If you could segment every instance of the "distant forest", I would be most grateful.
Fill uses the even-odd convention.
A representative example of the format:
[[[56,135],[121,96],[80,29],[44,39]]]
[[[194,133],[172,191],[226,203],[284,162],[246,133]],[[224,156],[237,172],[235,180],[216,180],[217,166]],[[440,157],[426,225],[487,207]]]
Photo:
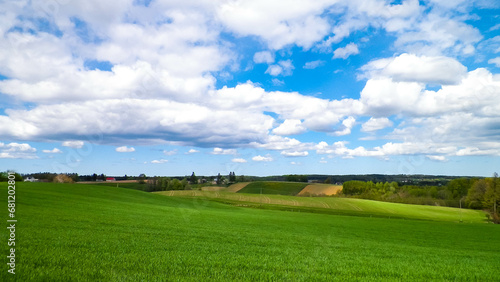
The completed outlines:
[[[479,177],[448,176],[438,175],[394,175],[374,174],[358,175],[354,174],[350,175],[330,175],[306,174],[300,175],[294,174],[286,175],[264,176],[255,176],[235,175],[233,171],[228,175],[221,175],[231,183],[237,182],[270,181],[312,182],[337,184],[341,185],[345,182],[354,180],[367,182],[370,181],[375,183],[382,182],[397,182],[400,186],[404,185],[431,186],[443,186],[448,184],[451,180],[459,178],[466,178],[471,179]],[[138,176],[130,176],[124,175],[118,176],[106,176],[105,174],[79,175],[75,173],[65,174],[70,177],[74,182],[83,181],[106,181],[107,177],[115,178],[115,180],[144,180],[153,177],[142,174]],[[48,172],[41,172],[37,173],[23,174],[23,178],[31,177],[43,181],[52,182],[57,174]],[[221,177],[220,175],[202,176],[197,176],[197,179],[216,180]],[[192,176],[174,176],[169,178],[181,180],[185,178],[190,179]],[[2,175],[0,175],[0,181],[2,181]]]

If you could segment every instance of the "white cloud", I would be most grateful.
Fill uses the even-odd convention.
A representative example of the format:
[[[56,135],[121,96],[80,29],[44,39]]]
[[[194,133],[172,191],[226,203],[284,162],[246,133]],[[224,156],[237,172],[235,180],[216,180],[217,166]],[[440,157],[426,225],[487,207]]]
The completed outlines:
[[[191,149],[187,152],[185,153],[188,154],[192,154],[200,152],[200,151],[195,149]]]
[[[159,160],[154,160],[150,162],[153,164],[161,164],[169,162],[167,161],[169,160],[161,159]]]
[[[500,156],[500,144],[499,142],[487,144],[483,143],[482,145],[487,147],[482,149],[474,146],[470,147],[467,147],[457,150],[457,147],[453,147],[446,143],[431,143],[419,141],[396,143],[390,142],[383,145],[368,149],[362,146],[357,147],[353,149],[347,147],[347,142],[338,141],[331,145],[329,145],[325,142],[320,142],[316,147],[317,154],[326,154],[334,156],[340,156],[344,158],[365,157],[374,157],[383,158],[388,156],[405,155],[424,155],[431,160],[442,161],[448,161],[447,156],[466,156],[481,155]]]
[[[257,155],[259,156],[255,156],[251,159],[254,161],[261,162],[269,162],[273,161],[273,158],[270,156],[265,156]]]
[[[0,159],[34,159],[38,158],[35,154],[37,150],[26,143],[17,143],[13,142],[8,144],[2,143],[0,141]]]
[[[62,146],[67,147],[78,149],[83,147],[84,143],[83,141],[64,141],[63,143],[62,141]]]
[[[488,60],[488,63],[491,64],[495,64],[496,66],[496,67],[500,68],[500,57],[498,57]]]
[[[171,156],[177,154],[177,150],[173,150],[169,151],[165,150],[163,152],[164,155]]]
[[[53,154],[62,153],[62,151],[60,150],[61,149],[55,148],[51,150],[42,150],[43,153]]]
[[[269,66],[265,73],[267,73],[273,76],[277,76],[281,74],[283,72],[283,68],[281,66],[277,65],[272,65],[270,66]]]
[[[443,162],[447,161],[447,158],[445,156],[437,155],[427,155],[426,157],[431,160],[436,161]]]
[[[131,2],[70,2],[47,18],[65,36],[55,36],[27,20],[21,20],[37,10],[22,3],[11,9],[1,9],[0,32],[5,40],[0,41],[0,73],[8,78],[0,81],[0,90],[9,101],[34,102],[34,106],[23,110],[19,107],[8,109],[0,117],[0,136],[6,140],[84,140],[90,145],[89,135],[98,135],[106,144],[163,144],[170,142],[185,146],[219,148],[248,146],[262,149],[292,152],[306,152],[316,145],[281,136],[314,131],[343,136],[350,134],[357,118],[374,117],[360,127],[362,131],[371,132],[393,125],[388,117],[394,115],[403,122],[389,135],[395,143],[377,148],[347,148],[347,142],[319,148],[346,157],[423,152],[424,144],[430,144],[430,156],[498,154],[498,135],[500,77],[484,69],[469,70],[455,59],[477,54],[475,47],[483,37],[478,30],[467,24],[467,17],[459,15],[440,4],[425,6],[414,0],[403,1],[401,5],[392,5],[385,1],[272,1],[259,0],[228,2],[204,1],[179,3],[154,1],[147,7],[134,7]],[[292,75],[294,67],[290,58],[293,45],[319,52],[334,52],[334,57],[345,58],[359,52],[357,44],[348,43],[350,34],[369,27],[384,30],[398,39],[389,50],[409,52],[391,58],[379,59],[369,63],[360,70],[367,81],[359,99],[328,100],[292,92],[268,91],[250,82],[235,86],[218,89],[220,72],[239,69],[240,49],[221,37],[221,32],[231,32],[233,37],[248,36],[267,45],[270,51],[254,53],[254,62],[272,64],[268,70],[276,86],[281,83],[276,77]],[[85,61],[110,61],[111,71],[90,70]],[[79,19],[89,27],[86,35],[79,34],[75,28],[74,18]],[[64,147],[81,148],[86,144],[82,141],[64,141]],[[304,68],[316,68],[325,62],[314,61],[305,63]],[[344,48],[330,49],[333,43],[341,43]],[[462,1],[458,5],[462,10],[470,8]],[[487,61],[498,66],[498,57]],[[429,85],[441,90],[428,90]],[[274,53],[280,56],[276,64]],[[221,149],[214,154],[228,152]],[[187,153],[198,152],[192,148]],[[495,52],[494,46],[487,52]]]
[[[293,135],[300,134],[304,133],[307,129],[303,126],[301,121],[297,119],[286,119],[281,125],[276,128],[272,130],[272,133],[278,135]]]
[[[308,151],[282,151],[281,154],[282,155],[286,157],[305,157],[309,155]]]
[[[365,111],[369,114],[387,116],[407,111],[415,111],[415,105],[418,101],[424,89],[424,85],[418,83],[402,82],[395,82],[388,78],[382,78],[378,79],[369,79],[362,91],[360,100],[365,106]]]
[[[314,69],[321,66],[325,64],[325,61],[319,60],[314,61],[306,62],[304,66],[302,67],[305,69]]]
[[[404,114],[410,116],[426,116],[428,117],[455,113],[459,112],[470,113],[480,116],[487,112],[491,115],[496,116],[493,112],[497,104],[494,102],[498,97],[500,89],[500,78],[494,76],[485,69],[477,69],[464,75],[464,78],[456,85],[443,85],[441,89],[436,91],[425,90],[424,84],[413,82],[395,82],[388,78],[373,79],[369,79],[362,91],[360,101],[365,105],[364,109],[365,113],[380,116],[388,116],[396,114]]]
[[[234,1],[222,4],[218,11],[218,16],[226,27],[239,35],[244,36],[253,35],[258,36],[264,40],[270,48],[277,50],[282,48],[287,45],[293,44],[307,49],[328,34],[330,27],[327,20],[321,17],[325,8],[331,5],[330,1],[302,1],[298,0],[276,1],[257,0],[255,1]]]
[[[235,149],[230,149],[214,148],[211,154],[218,155],[233,155],[237,154],[237,150]]]
[[[384,128],[393,126],[393,122],[387,118],[384,117],[380,118],[375,118],[371,117],[368,121],[363,124],[362,127],[361,131],[368,132],[376,131]]]
[[[125,153],[134,152],[135,150],[136,149],[132,147],[123,146],[115,148],[116,152]]]
[[[274,135],[270,135],[264,139],[259,142],[253,142],[249,145],[256,148],[260,148],[270,150],[306,150],[312,145],[308,143],[303,143],[298,140],[293,138],[285,137]]]
[[[351,43],[343,47],[339,48],[334,51],[334,55],[333,58],[338,58],[347,59],[349,56],[354,55],[359,53],[359,51],[357,45],[353,43]]]
[[[343,120],[342,122],[342,126],[337,130],[332,133],[333,135],[338,136],[348,135],[351,134],[351,130],[356,123],[356,121],[354,117],[350,116],[349,117]]]
[[[441,85],[458,84],[464,78],[467,73],[467,68],[455,59],[447,57],[439,56],[430,57],[428,56],[417,56],[413,54],[406,54],[406,53],[394,58],[374,60],[370,62],[361,68],[365,73],[365,77],[376,78],[390,78],[396,82],[414,82],[430,84],[437,84]]]
[[[495,25],[490,28],[489,31],[493,31],[498,30],[500,29],[500,23],[499,23]]]
[[[245,163],[248,161],[242,158],[235,158],[231,160],[233,161],[231,162],[238,163]]]
[[[253,58],[254,62],[258,64],[263,63],[271,64],[272,63],[275,61],[274,56],[270,51],[263,51],[255,53]]]
[[[273,85],[276,86],[281,86],[285,85],[285,82],[282,80],[276,79],[278,78],[273,78],[272,81]]]
[[[401,25],[394,30],[398,32],[398,38],[395,43],[395,47],[403,48],[409,52],[424,55],[441,55],[446,53],[464,55],[474,55],[475,51],[474,45],[483,38],[479,30],[469,25],[459,18],[451,18],[446,12],[442,15],[436,11],[432,11],[426,15],[420,20],[416,22],[414,21],[412,26],[407,26]]]
[[[263,138],[272,127],[275,119],[259,111],[242,108],[223,110],[204,105],[198,105],[190,103],[180,103],[162,100],[114,99],[112,100],[102,100],[97,103],[91,102],[48,105],[39,106],[31,110],[16,110],[9,111],[9,116],[0,116],[0,132],[3,136],[11,135],[15,138],[23,137],[32,138],[51,138],[51,136],[78,135],[84,137],[95,134],[108,136],[106,141],[126,141],[119,137],[114,140],[113,135],[120,136],[127,135],[131,136],[140,134],[145,141],[149,140],[152,144],[166,142],[156,138],[160,135],[167,139],[172,136],[181,141],[183,145],[195,145],[232,144],[236,146],[245,140],[255,140]],[[80,148],[84,145],[84,141],[63,142],[63,146],[70,146],[76,148]],[[81,126],[81,120],[85,121],[85,127]],[[18,124],[27,124],[19,128]]]
[[[276,76],[280,75],[284,76],[288,76],[292,75],[294,67],[291,60],[283,60],[274,65],[270,65],[266,71],[266,73],[271,74],[269,75]]]

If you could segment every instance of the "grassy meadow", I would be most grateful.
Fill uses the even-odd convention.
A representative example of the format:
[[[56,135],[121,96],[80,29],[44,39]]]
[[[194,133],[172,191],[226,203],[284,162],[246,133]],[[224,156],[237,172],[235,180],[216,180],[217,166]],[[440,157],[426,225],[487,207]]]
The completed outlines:
[[[281,195],[259,194],[260,195],[252,194],[234,193],[225,191],[162,191],[153,193],[162,195],[212,201],[243,207],[251,207],[261,209],[290,211],[320,213],[338,215],[346,215],[368,217],[378,217],[422,220],[443,221],[474,223],[484,223],[487,219],[484,212],[476,210],[464,209],[445,207],[403,204],[351,198],[327,197],[301,197]]]
[[[295,196],[305,188],[309,184],[301,182],[269,182],[255,181],[257,182],[252,182],[248,184],[241,189],[236,192],[239,193],[262,194],[267,194],[288,195]]]
[[[272,280],[307,281],[363,280],[368,281],[448,280],[463,281],[500,281],[498,266],[500,259],[500,229],[498,225],[482,223],[458,223],[451,221],[438,221],[350,216],[250,208],[220,203],[206,197],[194,196],[174,197],[128,189],[91,185],[38,183],[17,183],[16,275],[7,274],[7,266],[0,276],[1,281],[26,281],[30,280],[49,281],[97,280],[116,281],[163,281],[167,280],[200,281],[214,280],[247,281]],[[2,250],[7,256],[7,231],[3,231],[0,238],[4,242]],[[7,184],[1,183],[2,198],[7,199]],[[476,222],[481,222],[484,215],[478,214]],[[265,195],[269,197],[286,197],[278,195]],[[223,193],[196,191],[200,193]],[[316,199],[295,197],[299,199]]]

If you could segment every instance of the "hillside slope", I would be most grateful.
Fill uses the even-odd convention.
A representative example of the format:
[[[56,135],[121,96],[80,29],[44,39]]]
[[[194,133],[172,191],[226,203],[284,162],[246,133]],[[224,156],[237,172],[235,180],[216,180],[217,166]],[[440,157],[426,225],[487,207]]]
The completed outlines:
[[[195,198],[224,203],[239,206],[252,207],[262,209],[272,209],[290,211],[297,211],[319,213],[373,217],[401,218],[408,219],[477,223],[482,223],[486,222],[486,216],[484,212],[475,210],[433,206],[415,205],[403,204],[351,198],[329,197],[301,197],[281,195],[261,194],[248,194],[224,192],[180,191],[164,191],[153,193],[157,194],[185,198]]]
[[[252,209],[220,204],[201,197],[184,198],[170,197],[128,189],[101,186],[41,183],[17,183],[16,188],[16,217],[18,221],[16,232],[16,275],[12,276],[5,270],[0,273],[0,281],[167,281],[219,281],[223,280],[240,281],[280,280],[303,281],[331,281],[348,279],[377,281],[398,280],[448,280],[469,281],[474,280],[499,281],[498,263],[500,256],[500,228],[491,224],[468,224],[344,216]],[[2,198],[7,199],[7,186],[4,182],[0,187]],[[7,242],[9,234],[5,229],[0,234],[0,240]],[[5,256],[9,248],[5,242],[0,249]],[[285,196],[267,195],[272,198]]]
[[[241,189],[236,192],[238,193],[261,194],[288,195],[295,196],[308,185],[307,183],[297,182],[283,182],[261,181],[255,181],[257,182],[252,182],[248,184]]]

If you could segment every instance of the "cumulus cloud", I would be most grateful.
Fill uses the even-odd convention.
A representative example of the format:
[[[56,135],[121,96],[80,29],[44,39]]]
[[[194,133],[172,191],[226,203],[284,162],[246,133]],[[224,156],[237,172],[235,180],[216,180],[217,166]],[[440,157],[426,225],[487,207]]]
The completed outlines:
[[[211,154],[218,155],[233,155],[237,154],[237,150],[235,149],[230,149],[214,148]]]
[[[325,8],[332,4],[327,1],[301,1],[297,0],[289,1],[275,1],[271,2],[262,0],[248,2],[242,1],[224,3],[218,10],[218,16],[226,27],[238,35],[245,36],[251,35],[258,36],[264,40],[270,48],[278,50],[287,45],[294,44],[307,49],[328,34],[330,25],[327,20],[322,17]]]
[[[251,159],[254,161],[259,162],[269,162],[273,161],[273,158],[270,156],[269,155],[265,156],[257,155],[259,156],[255,156]]]
[[[361,68],[365,73],[364,76],[372,78],[390,78],[396,82],[415,82],[419,83],[444,85],[457,84],[462,80],[467,73],[467,68],[455,59],[449,57],[439,56],[430,57],[428,56],[420,56],[405,53],[394,58],[374,60]]]
[[[279,65],[273,65],[269,66],[265,73],[267,73],[273,76],[277,76],[281,74],[283,72],[283,68]]]
[[[171,156],[177,154],[177,150],[173,150],[169,151],[165,150],[163,152],[164,155]]]
[[[153,164],[161,164],[166,163],[169,161],[165,159],[161,159],[159,160],[154,160],[150,162]]]
[[[447,158],[445,156],[435,155],[427,155],[429,156],[425,156],[429,159],[435,161],[443,162],[447,161]]]
[[[419,21],[413,21],[413,26],[394,25],[393,29],[399,35],[394,46],[406,49],[406,51],[422,55],[440,55],[447,54],[474,55],[475,51],[474,45],[483,38],[479,30],[469,25],[458,18],[451,18],[446,14],[435,10],[423,16],[423,19]]]
[[[231,160],[233,161],[231,162],[238,163],[245,163],[248,161],[242,158],[235,158]]]
[[[83,147],[85,142],[77,140],[75,141],[66,141],[62,142],[62,146],[67,147],[78,149]]]
[[[291,60],[283,60],[285,61],[281,61],[274,65],[270,65],[266,71],[266,73],[271,74],[269,75],[276,76],[280,75],[284,76],[288,76],[292,75],[294,67]]]
[[[56,14],[46,15],[54,30],[44,30],[29,20],[20,21],[34,11],[23,3],[14,11],[6,9],[0,21],[0,31],[5,40],[0,41],[0,73],[5,79],[0,80],[0,92],[10,100],[33,103],[29,108],[12,107],[0,116],[0,136],[5,140],[63,141],[65,147],[82,148],[90,135],[101,135],[100,142],[110,144],[164,144],[168,142],[186,146],[214,148],[213,154],[237,154],[222,148],[250,147],[304,154],[308,150],[326,151],[345,157],[419,153],[429,149],[428,156],[496,155],[498,151],[499,98],[500,84],[498,75],[484,69],[467,70],[455,57],[474,55],[482,34],[467,23],[465,17],[457,16],[444,5],[438,4],[425,7],[415,0],[404,1],[397,5],[382,1],[259,1],[250,1],[179,3],[154,1],[140,13],[128,2],[89,4],[69,3]],[[321,52],[333,53],[335,58],[346,58],[360,51],[355,43],[345,44],[352,33],[370,27],[384,30],[397,39],[393,47],[401,55],[374,60],[361,68],[361,78],[367,80],[359,98],[331,99],[314,97],[295,92],[267,91],[256,81],[218,89],[220,71],[239,68],[239,50],[221,38],[221,32],[229,32],[235,37],[249,36],[266,45],[269,51],[255,52],[253,62],[270,64],[267,73],[273,76],[275,85],[281,84],[280,76],[293,75],[294,67],[288,56],[294,46]],[[372,117],[360,127],[362,131],[373,132],[393,125],[389,118],[394,115],[402,121],[387,137],[396,140],[388,146],[348,148],[348,143],[320,144],[305,143],[284,136],[313,131],[348,137],[358,120]],[[13,152],[1,151],[4,156],[14,156],[15,149],[33,157],[36,152],[15,147]],[[89,67],[89,62],[104,62],[110,67],[105,70]],[[322,66],[322,60],[304,63],[304,70]],[[88,28],[85,32],[77,30],[76,18]],[[487,61],[498,66],[497,58]],[[469,8],[461,0],[460,9]],[[332,50],[333,43],[343,47]],[[187,153],[199,152],[191,148]]]
[[[188,154],[192,154],[200,152],[199,150],[194,149],[190,149],[190,150],[185,153]]]
[[[2,143],[0,141],[0,159],[34,159],[39,158],[35,155],[37,150],[26,143],[17,143],[13,142],[8,144]]]
[[[116,152],[125,153],[134,152],[135,150],[136,149],[132,147],[123,146],[115,148]]]
[[[337,136],[341,136],[350,134],[352,129],[356,122],[355,118],[351,116],[350,116],[342,121],[342,126],[337,130],[333,132],[333,135]]]
[[[498,57],[488,60],[488,63],[491,64],[495,64],[496,66],[496,67],[500,68],[500,57]]]
[[[367,132],[371,132],[379,130],[387,127],[391,127],[393,124],[393,122],[387,118],[383,117],[384,118],[375,118],[371,117],[368,121],[363,124],[362,127],[361,131]]]
[[[296,119],[286,119],[281,125],[274,129],[273,129],[272,133],[278,135],[294,135],[303,133],[306,131],[306,127],[303,126],[301,121]]]
[[[309,155],[308,151],[282,151],[281,154],[282,156],[289,157],[305,157]]]
[[[305,69],[314,69],[319,67],[325,64],[325,61],[319,60],[314,61],[306,62],[303,67]]]
[[[357,45],[353,43],[351,43],[343,47],[339,48],[334,51],[334,55],[333,58],[338,58],[347,59],[349,56],[354,55],[359,53],[359,51]]]
[[[275,61],[274,56],[270,51],[263,51],[255,53],[253,58],[254,62],[258,64],[263,63],[271,64],[272,63]]]
[[[51,150],[42,150],[43,153],[51,154],[55,154],[62,153],[62,151],[60,149],[56,148],[55,148]]]
[[[12,134],[13,138],[32,135],[28,138],[44,137],[48,139],[52,136],[71,135],[79,134],[84,137],[90,134],[102,133],[106,135],[108,141],[123,141],[121,136],[128,134],[134,135],[141,134],[152,143],[162,142],[166,139],[172,141],[181,141],[188,145],[202,144],[206,146],[218,144],[239,144],[245,140],[260,139],[271,129],[274,119],[260,112],[242,109],[220,110],[209,107],[189,103],[180,103],[162,100],[115,99],[111,100],[103,100],[98,103],[91,102],[49,105],[40,106],[32,110],[10,111],[8,117],[0,116],[0,127],[0,134],[7,135]],[[84,145],[84,141],[69,141],[62,144],[74,148],[80,148]],[[31,125],[15,128],[20,123]],[[81,120],[85,121],[86,127],[81,127]]]

